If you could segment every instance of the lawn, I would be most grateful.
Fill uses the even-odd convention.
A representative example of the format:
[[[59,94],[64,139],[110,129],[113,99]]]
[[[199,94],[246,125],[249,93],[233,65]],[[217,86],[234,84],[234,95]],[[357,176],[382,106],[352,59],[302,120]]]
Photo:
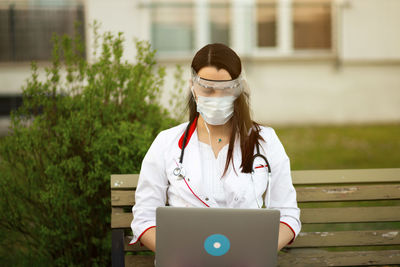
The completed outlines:
[[[283,144],[287,153],[290,157],[292,170],[323,169],[346,169],[369,168],[400,168],[400,124],[386,124],[384,125],[353,125],[331,126],[272,126]],[[0,142],[2,138],[0,135]]]
[[[321,169],[346,169],[369,168],[400,168],[400,124],[386,124],[384,125],[354,125],[332,126],[295,126],[273,127],[284,146],[286,151],[290,158],[292,170]]]
[[[400,168],[400,124],[388,124],[384,125],[353,125],[331,126],[312,126],[274,127],[290,158],[292,170],[321,169],[341,169],[376,168]],[[302,232],[315,231],[367,230],[376,229],[399,229],[400,222],[371,222],[369,223],[345,223],[323,224],[304,224],[302,228]],[[400,200],[390,200],[386,201],[362,201],[334,202],[326,203],[322,202],[304,203],[299,203],[300,208],[324,207],[371,206],[400,205]],[[351,247],[347,249],[358,250],[361,248]],[[391,249],[399,249],[398,245]],[[336,248],[331,248],[328,250],[336,250]],[[385,247],[386,250],[391,247]]]

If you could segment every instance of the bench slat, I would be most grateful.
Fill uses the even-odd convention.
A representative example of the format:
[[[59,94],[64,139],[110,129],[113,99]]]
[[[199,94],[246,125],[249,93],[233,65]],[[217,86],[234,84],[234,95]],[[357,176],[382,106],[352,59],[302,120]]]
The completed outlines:
[[[383,168],[381,169],[354,169],[332,170],[306,170],[292,171],[292,176],[293,184],[297,185],[304,184],[332,184],[355,183],[372,183],[377,182],[381,183],[388,182],[400,182],[400,168]]]
[[[332,208],[305,208],[301,209],[301,218],[302,223],[335,223],[358,222],[373,222],[396,221],[400,221],[400,206],[394,206],[390,207],[384,206],[386,207],[354,207]],[[129,228],[133,217],[132,213],[111,213],[111,228]]]
[[[323,232],[301,232],[294,242],[288,247],[327,247],[350,246],[364,246],[387,245],[400,245],[400,230],[377,230],[375,231],[345,231]]]
[[[337,186],[332,186],[296,187],[297,195],[297,202],[337,201],[372,200],[379,200],[400,199],[400,184],[385,184],[383,185],[359,185]],[[111,204],[113,207],[118,206],[130,206],[134,205],[135,191],[131,190],[111,190]]]
[[[135,195],[135,191],[131,190],[112,190],[111,193],[111,206],[132,206],[134,205]]]
[[[155,256],[153,255],[125,255],[125,266],[128,267],[154,267],[154,260]]]
[[[296,187],[297,197],[297,202],[307,202],[330,201],[340,201],[363,200],[377,200],[400,199],[400,184],[385,184],[381,185],[358,185],[336,186],[324,186],[304,187],[300,186]]]
[[[139,177],[139,174],[112,174],[111,177],[111,189],[131,189],[136,188]]]
[[[332,170],[304,170],[292,171],[292,179],[294,185],[321,184],[335,184],[358,183],[375,183],[396,182],[400,182],[400,168],[383,168],[379,169],[354,169]],[[139,176],[138,174],[113,174],[111,177],[111,189],[128,189],[136,187]]]
[[[113,229],[130,228],[130,225],[133,218],[133,214],[131,213],[112,213],[111,216],[111,228]]]
[[[400,230],[379,230],[377,231],[346,231],[324,232],[301,232],[300,234],[292,244],[287,247],[291,248],[318,247],[332,247],[355,246],[364,246],[387,245],[400,245]],[[134,245],[128,245],[132,237],[127,235],[124,240],[124,247],[125,251],[149,251],[145,246],[140,246],[138,242]]]
[[[125,236],[124,239],[124,250],[127,251],[149,251],[149,250],[146,246],[142,246],[141,247],[140,242],[135,243],[137,244],[129,245],[129,244],[132,239],[132,236]]]
[[[291,251],[288,253],[280,253],[278,257],[278,266],[345,266],[368,265],[398,264],[400,261],[400,251],[398,250],[365,251],[356,251],[334,252],[320,251],[316,249],[301,249],[298,251]]]
[[[400,206],[384,206],[382,207],[354,207],[332,208],[302,208],[301,211],[300,219],[302,223],[335,223],[358,222],[372,222],[395,221],[400,221]]]
[[[365,265],[380,264],[378,265],[389,264],[398,264],[400,261],[400,252],[396,250],[368,251],[356,251],[334,252],[329,252],[312,249],[306,251],[302,249],[302,254],[292,251],[288,253],[280,253],[278,256],[278,266],[344,266]],[[154,266],[154,255],[125,255],[125,266],[141,266],[145,267],[150,266]]]

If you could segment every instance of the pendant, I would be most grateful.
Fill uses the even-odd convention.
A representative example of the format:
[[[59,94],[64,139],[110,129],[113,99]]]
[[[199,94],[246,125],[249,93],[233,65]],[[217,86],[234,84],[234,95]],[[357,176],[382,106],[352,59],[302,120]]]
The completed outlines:
[[[218,142],[219,144],[222,140],[220,137],[218,140]]]

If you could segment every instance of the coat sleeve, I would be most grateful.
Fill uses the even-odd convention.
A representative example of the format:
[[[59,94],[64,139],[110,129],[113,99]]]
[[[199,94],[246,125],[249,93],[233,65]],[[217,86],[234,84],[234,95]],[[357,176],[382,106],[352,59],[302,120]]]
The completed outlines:
[[[301,229],[300,210],[298,207],[296,197],[296,191],[293,185],[291,175],[289,158],[286,153],[283,146],[275,132],[271,127],[270,130],[269,138],[266,140],[267,144],[267,149],[266,154],[270,162],[272,175],[271,180],[271,199],[270,208],[280,209],[280,222],[286,224],[291,229],[294,234],[294,238],[288,243],[291,244],[298,235]]]
[[[165,139],[164,134],[162,131],[153,142],[145,156],[142,163],[137,187],[135,195],[135,204],[132,209],[133,215],[133,219],[131,223],[131,227],[133,232],[133,238],[129,244],[132,245],[139,241],[140,238],[147,230],[156,226],[156,208],[160,206],[165,206],[166,200],[166,191],[168,187],[168,181],[165,170],[164,152],[165,150]]]

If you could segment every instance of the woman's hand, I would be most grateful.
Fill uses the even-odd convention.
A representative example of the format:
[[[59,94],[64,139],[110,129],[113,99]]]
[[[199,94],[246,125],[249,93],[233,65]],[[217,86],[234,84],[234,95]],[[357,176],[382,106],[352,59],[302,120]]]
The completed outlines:
[[[279,228],[278,247],[278,252],[290,242],[294,237],[294,235],[292,231],[286,224],[282,223],[281,222]]]

